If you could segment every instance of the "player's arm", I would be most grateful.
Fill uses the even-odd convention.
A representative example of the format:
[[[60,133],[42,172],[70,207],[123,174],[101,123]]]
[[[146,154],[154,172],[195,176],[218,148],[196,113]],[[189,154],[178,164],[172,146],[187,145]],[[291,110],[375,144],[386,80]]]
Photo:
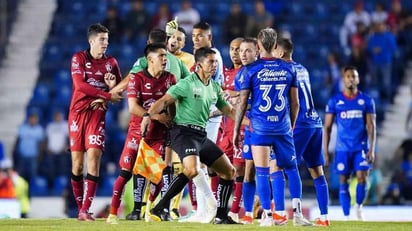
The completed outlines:
[[[298,114],[299,110],[299,100],[298,93],[298,89],[299,88],[291,86],[289,94],[290,100],[290,118],[292,129],[294,129]]]
[[[152,119],[156,119],[156,116],[160,113],[166,108],[170,105],[175,103],[176,99],[171,96],[172,95],[166,94],[164,96],[152,104],[148,111],[143,115],[143,119],[141,123],[141,131],[143,135],[147,129],[148,128],[149,128],[151,118]]]
[[[368,137],[369,145],[369,150],[368,155],[369,161],[372,163],[374,161],[375,155],[376,135],[376,114],[372,113],[367,113],[366,116],[366,125]]]
[[[335,115],[331,113],[327,113],[326,112],[324,121],[323,140],[323,149],[325,160],[325,166],[328,166],[330,161],[329,149],[330,137],[331,136],[332,126],[334,121]]]
[[[131,76],[139,72],[145,68],[147,67],[147,61],[146,59],[142,57],[143,58],[139,58],[133,65],[127,76],[120,81],[112,90],[126,89]]]
[[[111,93],[103,91],[88,84],[85,80],[85,74],[86,72],[84,63],[79,63],[81,59],[81,58],[75,55],[74,55],[72,59],[71,67],[72,79],[74,87],[77,90],[88,96],[99,98],[102,98],[106,100],[110,100],[111,98]]]
[[[250,90],[248,89],[243,89],[240,91],[239,100],[239,101],[236,108],[235,115],[234,136],[233,138],[234,144],[237,148],[239,144],[239,136],[241,124],[243,120],[247,108],[247,104],[250,93]]]

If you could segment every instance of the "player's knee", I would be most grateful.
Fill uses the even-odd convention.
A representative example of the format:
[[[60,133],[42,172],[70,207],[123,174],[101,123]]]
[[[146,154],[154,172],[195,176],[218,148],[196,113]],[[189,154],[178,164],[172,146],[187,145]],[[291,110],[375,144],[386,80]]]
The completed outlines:
[[[224,169],[224,170],[219,172],[219,176],[223,179],[228,180],[234,180],[236,175],[236,170],[234,166],[231,166]]]
[[[195,168],[184,168],[183,171],[184,175],[190,179],[191,179],[198,175],[199,173],[199,171]]]

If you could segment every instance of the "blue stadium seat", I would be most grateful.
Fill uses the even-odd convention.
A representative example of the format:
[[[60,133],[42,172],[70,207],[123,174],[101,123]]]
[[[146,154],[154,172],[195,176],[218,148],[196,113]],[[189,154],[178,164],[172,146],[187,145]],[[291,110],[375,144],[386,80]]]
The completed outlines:
[[[48,105],[50,101],[50,88],[49,84],[41,82],[38,82],[35,87],[33,91],[33,92],[29,105],[43,107]]]
[[[46,196],[49,194],[48,189],[47,182],[46,178],[45,178],[41,176],[33,176],[31,180],[29,185],[30,193],[31,196]]]
[[[53,77],[54,87],[54,89],[57,89],[62,86],[72,86],[72,80],[70,71],[67,69],[61,69],[56,72],[55,73]]]
[[[61,196],[63,193],[68,183],[69,183],[68,176],[58,176],[54,179],[54,183],[53,194],[57,196]]]
[[[60,86],[59,88],[55,89],[55,95],[52,102],[54,106],[56,106],[69,107],[72,93],[72,89],[71,86]]]

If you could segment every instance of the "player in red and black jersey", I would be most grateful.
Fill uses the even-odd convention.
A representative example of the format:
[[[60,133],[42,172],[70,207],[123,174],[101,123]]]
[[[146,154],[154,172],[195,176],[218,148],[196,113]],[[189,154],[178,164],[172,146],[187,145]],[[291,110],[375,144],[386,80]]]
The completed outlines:
[[[132,169],[136,159],[140,141],[143,135],[140,130],[141,122],[143,117],[150,117],[152,121],[145,135],[145,142],[149,144],[154,150],[163,156],[165,151],[167,131],[166,125],[171,119],[167,113],[163,113],[150,115],[146,112],[154,102],[162,97],[170,87],[176,83],[176,79],[174,75],[169,72],[165,71],[167,60],[167,53],[165,44],[155,44],[148,44],[145,50],[145,55],[148,64],[147,68],[135,74],[131,74],[127,90],[129,111],[131,115],[128,132],[119,162],[120,168],[120,173],[114,184],[110,214],[107,219],[107,223],[114,224],[118,224],[117,211],[121,202],[122,193],[125,185],[132,177]]]
[[[99,177],[99,170],[101,157],[105,142],[105,116],[107,107],[105,101],[117,102],[122,99],[122,89],[110,91],[111,88],[121,81],[122,76],[116,59],[105,54],[106,50],[108,46],[109,32],[107,28],[100,24],[92,24],[88,30],[88,40],[90,45],[90,49],[78,52],[73,55],[71,63],[71,71],[73,84],[72,95],[68,119],[70,146],[72,161],[72,173],[71,182],[75,198],[79,209],[78,220],[89,221],[95,220],[88,211],[95,196]],[[86,153],[87,169],[86,182],[84,185],[83,173],[85,152]]]

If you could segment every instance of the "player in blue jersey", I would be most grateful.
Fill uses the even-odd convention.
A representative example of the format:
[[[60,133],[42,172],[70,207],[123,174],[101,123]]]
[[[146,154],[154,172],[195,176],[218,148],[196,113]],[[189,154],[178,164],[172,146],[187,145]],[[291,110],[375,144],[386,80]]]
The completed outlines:
[[[324,139],[323,148],[325,159],[325,165],[328,165],[330,161],[330,156],[328,151],[328,147],[333,123],[336,122],[337,128],[337,136],[335,154],[335,168],[339,176],[340,186],[339,197],[345,218],[349,220],[351,196],[349,190],[349,180],[354,172],[358,181],[356,189],[356,204],[355,206],[358,220],[363,220],[362,205],[366,196],[367,190],[367,181],[368,173],[375,158],[376,124],[375,104],[373,99],[362,92],[358,91],[359,75],[355,67],[348,66],[343,69],[343,76],[344,90],[331,98],[326,107],[326,111],[324,126]]]
[[[241,218],[241,223],[246,224],[253,224],[253,207],[256,188],[255,183],[255,176],[253,160],[252,155],[250,149],[250,133],[247,124],[244,128],[240,128],[244,131],[243,137],[244,136],[242,148],[242,156],[245,160],[245,166],[243,182],[242,191],[242,198],[244,206],[245,211],[245,215]],[[242,67],[237,74],[235,78],[235,91],[240,91],[240,85],[239,80],[242,76],[242,72],[247,72],[247,66],[256,61],[259,54],[258,50],[257,42],[255,38],[246,38],[241,41],[239,49],[240,58],[242,63]]]
[[[265,28],[259,32],[257,38],[260,51],[260,58],[251,65],[247,67],[247,72],[239,78],[240,90],[240,101],[237,108],[234,135],[234,143],[238,148],[240,143],[239,134],[241,122],[245,113],[249,96],[251,96],[251,107],[248,115],[250,119],[251,141],[251,148],[255,166],[256,180],[256,188],[263,210],[260,226],[270,226],[274,225],[271,208],[271,196],[267,193],[270,189],[269,178],[269,167],[270,155],[272,148],[276,156],[277,163],[281,168],[295,170],[294,180],[289,180],[290,184],[296,184],[296,188],[301,188],[301,182],[297,166],[295,151],[292,134],[295,124],[299,108],[298,93],[296,77],[292,66],[281,59],[274,58],[273,53],[276,46],[277,34],[275,30],[271,28]],[[296,214],[297,220],[304,219],[302,214]]]
[[[328,209],[328,197],[329,199],[328,185],[323,170],[324,160],[322,152],[322,121],[315,108],[311,91],[311,85],[308,71],[303,65],[292,60],[293,44],[290,39],[280,38],[277,42],[278,45],[275,51],[276,56],[283,59],[295,67],[298,84],[299,106],[299,114],[293,132],[293,136],[298,164],[303,158],[310,174],[314,182],[321,217],[316,220],[316,225],[321,226],[329,226],[331,222],[327,219]],[[279,168],[278,171],[271,172],[272,185],[275,203],[275,214],[284,215],[279,213],[278,209],[284,212],[284,195],[281,191],[284,187],[283,173]],[[276,183],[280,185],[278,187]],[[277,198],[278,194],[280,198]]]

